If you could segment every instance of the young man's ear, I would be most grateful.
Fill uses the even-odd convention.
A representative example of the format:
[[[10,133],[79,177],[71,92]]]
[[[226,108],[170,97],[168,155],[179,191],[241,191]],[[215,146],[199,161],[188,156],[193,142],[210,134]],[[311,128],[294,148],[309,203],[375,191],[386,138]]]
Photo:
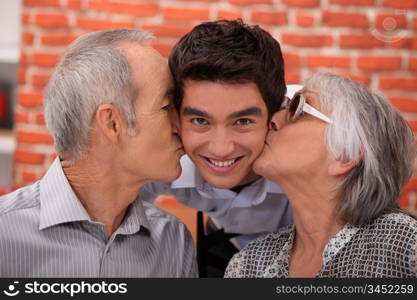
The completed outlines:
[[[122,129],[122,120],[120,112],[113,104],[104,104],[99,106],[95,114],[95,121],[98,128],[109,140],[116,141],[119,137],[121,133]]]
[[[330,165],[329,164],[328,171],[329,175],[337,176],[339,175],[343,175],[349,172],[352,168],[356,166],[358,162],[354,160],[349,161],[345,162],[342,162],[334,160]]]

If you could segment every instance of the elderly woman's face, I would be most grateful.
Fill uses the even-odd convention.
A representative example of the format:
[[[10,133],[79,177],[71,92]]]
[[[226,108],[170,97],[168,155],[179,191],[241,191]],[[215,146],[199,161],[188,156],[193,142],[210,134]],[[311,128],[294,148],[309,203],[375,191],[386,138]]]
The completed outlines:
[[[299,179],[317,177],[321,172],[325,172],[331,157],[326,146],[325,133],[328,123],[310,114],[303,113],[295,119],[291,120],[288,109],[283,109],[275,114],[272,119],[276,126],[276,130],[271,129],[268,134],[263,152],[255,162],[253,167],[255,172],[273,181],[280,181],[285,178],[290,179],[295,177]],[[303,95],[309,105],[320,111],[318,94],[306,92]]]

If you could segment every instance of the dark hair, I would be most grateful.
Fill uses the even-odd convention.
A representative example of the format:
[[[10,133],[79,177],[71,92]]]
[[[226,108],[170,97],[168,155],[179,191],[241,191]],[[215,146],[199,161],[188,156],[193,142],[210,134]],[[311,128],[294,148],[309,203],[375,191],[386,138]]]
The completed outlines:
[[[268,109],[269,118],[279,109],[286,93],[286,87],[284,77],[284,63],[279,43],[267,32],[258,26],[250,26],[239,20],[221,20],[203,23],[195,27],[187,34],[181,38],[172,51],[169,57],[169,66],[174,78],[176,89],[174,99],[175,106],[179,111],[183,97],[183,84],[186,79],[199,81],[204,80],[231,83],[241,83],[254,82],[257,86]]]

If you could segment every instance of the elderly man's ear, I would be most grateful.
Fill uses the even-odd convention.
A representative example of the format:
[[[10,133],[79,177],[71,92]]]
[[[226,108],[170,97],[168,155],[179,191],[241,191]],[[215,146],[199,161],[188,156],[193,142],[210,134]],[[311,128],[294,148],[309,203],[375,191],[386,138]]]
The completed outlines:
[[[345,162],[335,160],[329,165],[328,170],[328,174],[334,176],[343,175],[348,173],[352,168],[356,166],[358,162],[354,160],[349,161]]]
[[[120,112],[117,107],[112,104],[104,104],[99,106],[96,112],[95,117],[96,124],[101,132],[110,140],[116,142],[120,136],[122,131],[123,119]]]

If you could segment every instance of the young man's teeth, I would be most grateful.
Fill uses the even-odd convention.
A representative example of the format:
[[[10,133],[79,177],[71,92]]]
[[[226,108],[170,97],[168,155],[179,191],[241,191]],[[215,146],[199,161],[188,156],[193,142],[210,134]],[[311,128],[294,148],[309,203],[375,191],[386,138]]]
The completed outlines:
[[[233,159],[228,161],[217,161],[210,159],[209,159],[212,164],[219,167],[227,167],[232,165],[236,160],[237,159]]]

